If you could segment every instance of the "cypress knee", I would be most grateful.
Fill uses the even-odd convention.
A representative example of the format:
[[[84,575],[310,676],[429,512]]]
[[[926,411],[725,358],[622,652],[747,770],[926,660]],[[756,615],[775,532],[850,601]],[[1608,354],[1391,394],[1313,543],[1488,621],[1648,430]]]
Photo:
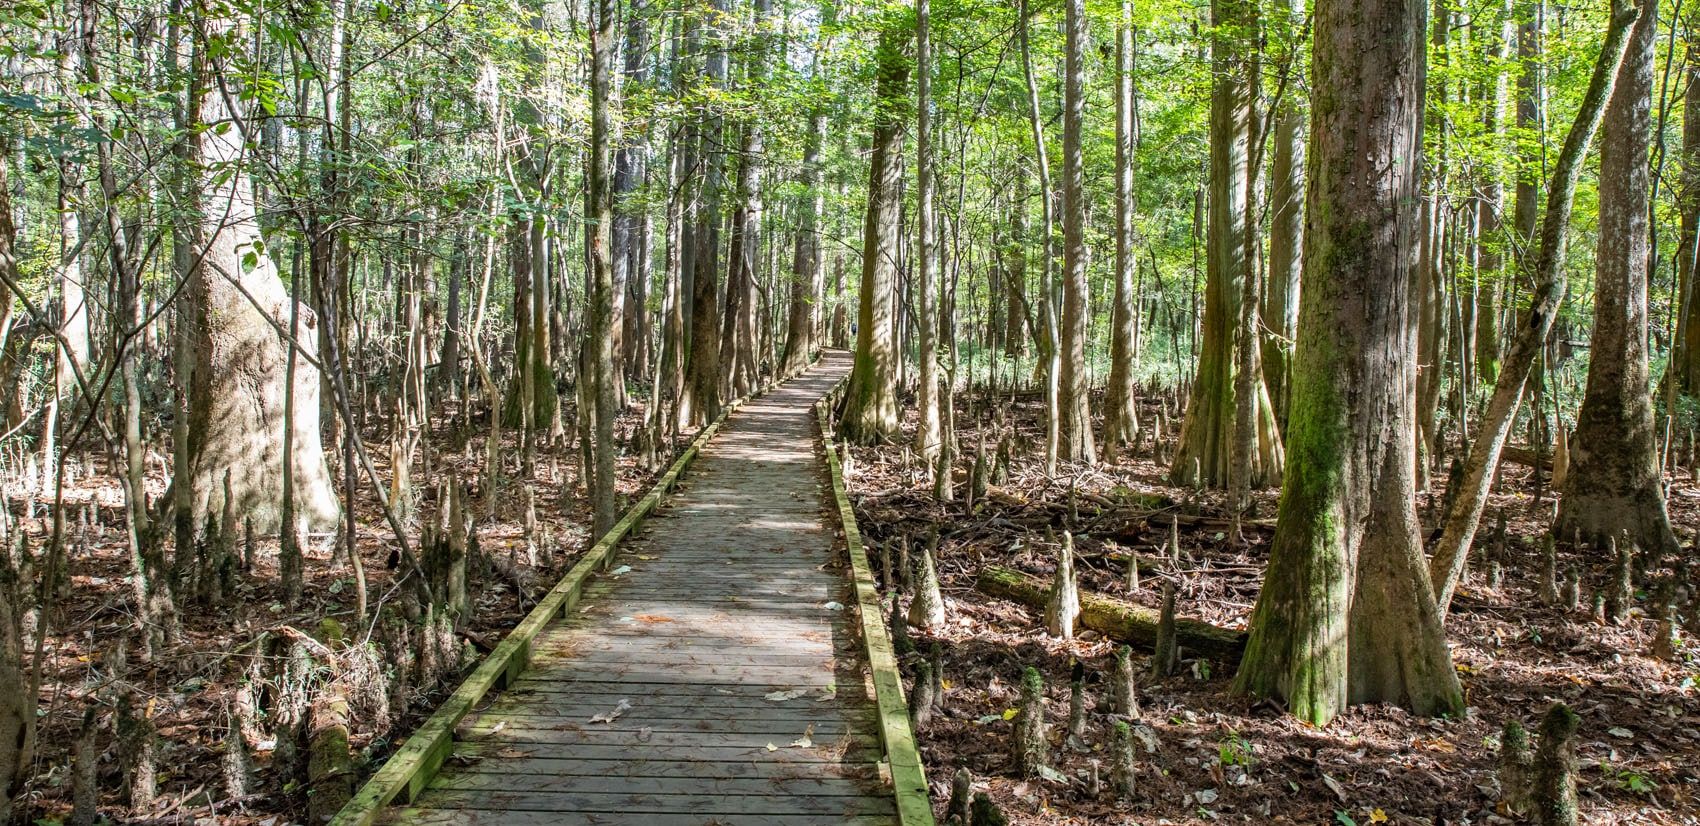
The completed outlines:
[[[1080,613],[1080,602],[1073,561],[1073,542],[1071,533],[1065,532],[1063,544],[1046,609],[1046,627],[1050,634],[1065,640],[1073,640],[1075,625]]]
[[[1540,742],[1534,759],[1530,799],[1535,823],[1539,826],[1576,826],[1578,822],[1578,807],[1576,783],[1576,757],[1574,740],[1580,720],[1564,703],[1555,703],[1545,715],[1539,728]]]
[[[1156,635],[1152,665],[1152,673],[1154,677],[1162,678],[1172,674],[1178,666],[1179,660],[1175,624],[1175,608],[1176,596],[1173,582],[1166,582]]]
[[[922,547],[920,555],[915,561],[914,596],[909,607],[907,620],[910,625],[923,629],[936,629],[945,623],[946,615],[934,559],[938,541],[936,529]]]
[[[1014,721],[1015,725],[1014,762],[1019,773],[1025,777],[1036,775],[1040,769],[1048,764],[1048,743],[1046,729],[1043,679],[1036,668],[1028,667],[1023,674],[1020,704]],[[980,822],[976,816],[975,823]]]
[[[1116,650],[1111,682],[1113,713],[1128,719],[1136,719],[1141,715],[1137,698],[1137,682],[1132,660],[1132,649],[1124,644]]]
[[[1528,812],[1530,787],[1533,759],[1527,730],[1516,719],[1508,719],[1502,731],[1498,767],[1498,777],[1503,805],[1506,813],[1516,816],[1523,816]]]

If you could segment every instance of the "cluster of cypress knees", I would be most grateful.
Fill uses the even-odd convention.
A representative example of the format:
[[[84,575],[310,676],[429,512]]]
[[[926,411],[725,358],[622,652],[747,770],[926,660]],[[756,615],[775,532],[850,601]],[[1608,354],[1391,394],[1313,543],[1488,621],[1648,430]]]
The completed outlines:
[[[1575,826],[1578,822],[1575,737],[1580,718],[1561,701],[1548,709],[1538,729],[1538,745],[1531,742],[1530,732],[1516,719],[1506,721],[1501,737],[1498,778],[1503,812],[1545,826]],[[893,643],[899,654],[916,653],[908,626],[933,627],[945,620],[934,560],[939,536],[934,532],[910,560],[904,540],[883,555],[882,574],[892,589],[890,624]],[[1132,650],[1125,644],[1117,649],[1110,679],[1112,730],[1108,789],[1120,800],[1131,799],[1135,793],[1135,732],[1131,724],[1140,714]],[[1020,701],[1015,715],[1011,757],[1018,772],[1026,778],[1055,772],[1050,766],[1043,676],[1030,666],[1022,674]],[[1070,639],[1081,609],[1073,571],[1073,537],[1065,531],[1057,569],[1045,611],[1046,628],[1054,635]],[[944,822],[953,826],[1002,826],[1008,820],[987,793],[972,791],[973,777],[967,768],[959,768],[954,776]],[[925,727],[944,703],[942,648],[935,642],[927,658],[917,658],[908,699],[914,727]],[[1595,596],[1595,619],[1620,623],[1625,619],[1634,593],[1631,581],[1635,555],[1629,544],[1619,548],[1614,541],[1612,581]],[[1172,583],[1166,583],[1151,664],[1153,677],[1171,675],[1181,665],[1175,630],[1175,593]],[[1580,600],[1574,568],[1563,585],[1559,584],[1551,535],[1544,541],[1543,601],[1576,609]],[[1067,743],[1082,748],[1086,730],[1084,666],[1077,660],[1072,666]],[[1086,784],[1092,797],[1102,795],[1101,761],[1092,758]],[[914,596],[906,612],[895,592],[911,584]],[[1178,557],[1177,527],[1171,524],[1169,555]],[[1130,563],[1130,587],[1137,588],[1137,561]],[[1502,545],[1505,529],[1502,515],[1497,534]],[[1661,636],[1675,633],[1663,626]],[[908,574],[901,582],[893,573]]]

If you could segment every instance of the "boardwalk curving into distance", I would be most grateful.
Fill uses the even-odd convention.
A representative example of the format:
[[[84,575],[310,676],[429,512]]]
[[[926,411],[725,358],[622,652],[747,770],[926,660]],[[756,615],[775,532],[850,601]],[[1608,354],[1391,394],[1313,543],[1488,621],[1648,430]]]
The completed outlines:
[[[865,651],[854,631],[856,602],[843,552],[835,552],[832,491],[817,444],[814,404],[849,371],[849,357],[830,353],[815,368],[738,409],[704,448],[678,491],[623,545],[613,570],[586,586],[575,608],[540,632],[531,645],[529,667],[507,688],[459,722],[449,757],[416,800],[384,810],[380,823],[783,825],[898,822],[892,786],[879,767],[883,757],[876,705],[867,688]]]

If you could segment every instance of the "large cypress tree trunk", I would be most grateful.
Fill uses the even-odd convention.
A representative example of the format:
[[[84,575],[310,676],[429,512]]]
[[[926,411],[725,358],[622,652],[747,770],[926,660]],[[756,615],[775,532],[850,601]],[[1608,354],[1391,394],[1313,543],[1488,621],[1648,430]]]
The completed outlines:
[[[1059,458],[1070,461],[1096,462],[1089,411],[1086,354],[1088,317],[1090,313],[1086,267],[1084,168],[1081,136],[1084,99],[1084,53],[1087,26],[1084,0],[1067,0],[1065,21],[1066,35],[1063,160],[1064,236],[1063,303],[1059,345],[1061,352],[1059,391],[1060,417]]]
[[[824,195],[820,180],[820,150],[826,128],[826,110],[818,106],[811,115],[810,127],[805,142],[799,183],[803,191],[799,201],[799,226],[794,243],[787,336],[780,371],[784,373],[802,369],[809,361],[817,346],[816,335],[819,324],[819,297],[822,287],[822,273],[817,223],[824,206]]]
[[[712,104],[700,120],[696,158],[702,172],[696,218],[691,234],[690,277],[691,308],[688,318],[690,335],[687,397],[681,408],[690,415],[690,423],[704,423],[717,417],[720,411],[721,354],[719,323],[721,316],[718,265],[721,196],[724,160],[722,148],[723,119]],[[707,39],[705,81],[711,85],[724,87],[727,75],[727,58],[720,26],[726,0],[714,0],[710,4],[708,23],[700,27],[707,33],[695,35]]]
[[[202,175],[201,259],[187,292],[190,308],[184,345],[188,347],[188,467],[179,470],[177,484],[188,486],[192,525],[203,525],[207,514],[223,511],[226,486],[236,500],[235,510],[246,515],[260,532],[280,528],[283,478],[284,402],[289,345],[279,334],[289,326],[292,300],[262,242],[250,180],[246,172],[244,113],[235,108],[241,91],[231,87],[239,73],[227,73],[205,46],[210,40],[240,38],[235,22],[200,10],[196,73],[204,90],[197,122],[230,127],[201,132],[191,146]],[[321,444],[319,406],[321,383],[317,366],[317,332],[296,336],[299,353],[294,373],[292,466],[295,516],[304,528],[334,527],[340,512]],[[318,319],[309,306],[296,307],[298,329],[312,331]]]
[[[726,384],[722,387],[734,398],[743,396],[754,388],[757,378],[757,350],[759,343],[756,284],[764,206],[761,187],[765,169],[765,138],[759,114],[747,118],[742,125],[737,184],[738,203],[732,218],[732,231],[728,256],[727,301],[721,344],[723,357],[730,360],[725,366]],[[771,0],[755,0],[754,31],[750,40],[745,87],[758,95],[766,83],[769,40],[764,27],[770,24]]]
[[[1259,432],[1236,440],[1237,374],[1242,363],[1256,364],[1240,357],[1241,346],[1257,346],[1257,330],[1242,329],[1243,292],[1251,265],[1247,235],[1255,230],[1250,221],[1252,169],[1249,162],[1256,66],[1251,56],[1256,17],[1256,7],[1247,0],[1213,0],[1213,82],[1210,115],[1210,168],[1205,299],[1198,364],[1170,477],[1178,484],[1225,485],[1229,480],[1236,443],[1256,444],[1256,455],[1249,457],[1249,484],[1258,487],[1281,479],[1280,441],[1261,381],[1245,384],[1257,391],[1252,418]]]
[[[1294,362],[1287,471],[1270,561],[1236,682],[1239,691],[1284,700],[1294,716],[1320,726],[1351,702],[1395,702],[1422,714],[1460,711],[1463,703],[1428,584],[1414,512],[1416,330],[1409,285],[1417,251],[1426,0],[1343,0],[1318,5],[1314,29],[1313,112],[1305,286]]]
[[[846,394],[841,426],[847,439],[870,444],[896,435],[899,426],[896,393],[895,295],[901,227],[902,148],[905,119],[903,112],[909,69],[903,50],[904,33],[889,26],[882,34],[877,54],[876,111],[869,171],[868,199],[864,222],[862,268],[854,363]]]
[[[1555,529],[1560,537],[1580,533],[1585,540],[1602,544],[1622,531],[1641,548],[1658,553],[1677,549],[1666,510],[1661,476],[1656,459],[1656,438],[1648,371],[1648,152],[1651,140],[1651,107],[1658,0],[1643,0],[1607,111],[1601,138],[1600,183],[1600,240],[1596,250],[1595,307],[1589,370],[1583,401],[1578,413],[1569,469]]]

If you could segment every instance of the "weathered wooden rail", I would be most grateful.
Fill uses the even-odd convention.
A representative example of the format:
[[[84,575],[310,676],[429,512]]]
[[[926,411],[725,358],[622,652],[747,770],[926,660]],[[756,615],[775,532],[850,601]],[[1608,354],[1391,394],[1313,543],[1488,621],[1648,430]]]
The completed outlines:
[[[823,485],[811,418],[827,423],[825,405],[809,406],[841,383],[848,357],[831,353],[817,368],[747,404],[734,405],[700,434],[648,494],[589,552],[367,783],[334,822],[339,824],[402,823],[794,824],[865,823],[932,824],[931,806],[871,577],[833,456],[829,459],[830,486]],[[821,504],[835,506],[849,546],[849,566],[838,560]],[[658,513],[663,495],[682,486],[686,489]]]

